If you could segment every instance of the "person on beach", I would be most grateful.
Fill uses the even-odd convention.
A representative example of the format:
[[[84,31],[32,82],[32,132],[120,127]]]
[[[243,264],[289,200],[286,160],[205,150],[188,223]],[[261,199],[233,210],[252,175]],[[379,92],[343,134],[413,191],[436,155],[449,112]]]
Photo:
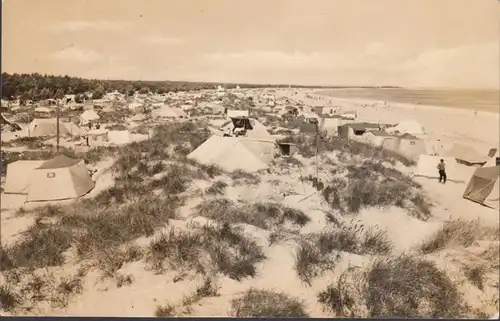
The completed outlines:
[[[442,181],[444,185],[445,184],[447,179],[447,177],[445,169],[445,164],[443,159],[441,159],[437,166],[437,168],[439,172],[439,180],[440,184]]]

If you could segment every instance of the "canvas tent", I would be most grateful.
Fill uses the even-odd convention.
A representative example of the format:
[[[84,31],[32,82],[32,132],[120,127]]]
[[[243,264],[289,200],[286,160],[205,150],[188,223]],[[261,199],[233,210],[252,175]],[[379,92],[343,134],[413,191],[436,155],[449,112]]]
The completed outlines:
[[[482,167],[476,169],[464,192],[463,197],[470,200],[495,209],[500,209],[500,203],[499,196],[500,190],[499,186],[500,166],[494,166],[492,167]]]
[[[4,192],[7,194],[28,194],[28,190],[30,182],[31,175],[33,171],[41,165],[45,161],[34,160],[19,160],[14,162],[7,165],[7,171]]]
[[[445,155],[450,157],[454,157],[458,162],[468,166],[477,165],[483,165],[490,159],[486,156],[481,156],[475,149],[469,146],[463,145],[458,143],[454,143],[451,148],[443,153]]]
[[[274,157],[276,147],[274,141],[259,140],[243,138],[229,137],[223,137],[214,135],[187,156],[187,158],[195,160],[200,163],[208,165],[213,164],[220,166],[224,170],[229,171],[242,170],[248,172],[254,172],[267,168],[269,163]]]
[[[69,158],[63,155],[59,155],[42,163],[39,167],[32,171],[29,183],[27,201],[48,201],[70,199],[81,197],[90,191],[94,187],[94,183],[91,178],[83,160]]]
[[[50,201],[77,198],[87,193],[94,187],[94,183],[91,178],[85,165],[83,160],[72,159],[62,155],[60,155],[46,161],[17,161],[8,165],[5,189],[4,193],[11,194],[22,194],[27,195],[27,201]]]
[[[80,116],[80,125],[84,125],[99,120],[100,117],[99,116],[94,110],[85,110]]]
[[[28,133],[29,137],[57,136],[57,118],[51,118],[45,119],[35,118],[29,125],[28,129]],[[71,134],[67,127],[65,123],[61,122],[59,124],[59,130],[60,136],[70,135]]]
[[[118,131],[118,130],[107,131],[107,141],[115,145],[122,145],[131,143],[131,136],[129,131],[127,130]]]
[[[405,134],[394,139],[390,139],[384,140],[382,147],[385,149],[391,150],[399,154],[412,159],[418,159],[421,154],[427,154],[427,147],[425,141],[411,135]]]
[[[457,165],[458,165],[455,159],[450,157],[446,157],[436,156],[423,154],[419,156],[416,168],[413,175],[429,178],[434,178],[438,179],[439,175],[437,165],[440,161],[440,159],[443,159],[446,165],[446,171],[449,181],[461,181],[459,177],[457,177],[458,173]]]
[[[415,135],[422,135],[425,133],[424,129],[417,121],[413,120],[404,120],[400,122],[395,126],[387,129],[388,133],[395,133],[406,134],[404,133]]]
[[[174,108],[166,106],[156,109],[154,109],[151,113],[154,118],[187,118],[187,114],[185,112],[178,108]]]
[[[247,110],[227,110],[227,117],[230,118],[239,118],[244,117],[248,118],[249,116],[249,111]]]

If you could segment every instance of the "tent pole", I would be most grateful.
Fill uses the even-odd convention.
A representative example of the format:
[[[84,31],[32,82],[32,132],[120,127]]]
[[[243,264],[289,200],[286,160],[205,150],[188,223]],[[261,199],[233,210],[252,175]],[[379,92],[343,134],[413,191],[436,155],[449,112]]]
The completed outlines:
[[[57,123],[57,139],[56,144],[57,152],[59,152],[59,143],[60,129],[59,125],[60,115],[60,102],[58,102],[57,105],[56,113]]]

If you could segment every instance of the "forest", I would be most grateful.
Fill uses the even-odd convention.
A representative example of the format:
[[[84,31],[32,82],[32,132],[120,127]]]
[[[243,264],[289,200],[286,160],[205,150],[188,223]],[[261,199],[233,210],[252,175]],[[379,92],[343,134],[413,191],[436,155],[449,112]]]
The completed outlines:
[[[36,73],[28,74],[16,74],[2,73],[1,78],[1,98],[7,100],[19,99],[22,101],[38,101],[48,99],[58,99],[67,94],[81,95],[85,93],[92,93],[92,99],[100,99],[106,92],[110,92],[116,90],[124,94],[130,95],[137,91],[140,93],[146,93],[150,92],[160,94],[168,92],[172,92],[207,89],[213,89],[218,85],[222,85],[226,88],[234,88],[238,85],[242,88],[261,88],[265,87],[282,88],[288,87],[290,85],[246,84],[230,84],[199,82],[165,81],[149,81],[115,80],[87,79],[67,76],[44,75]],[[294,85],[294,88],[344,88],[352,86],[300,86]]]

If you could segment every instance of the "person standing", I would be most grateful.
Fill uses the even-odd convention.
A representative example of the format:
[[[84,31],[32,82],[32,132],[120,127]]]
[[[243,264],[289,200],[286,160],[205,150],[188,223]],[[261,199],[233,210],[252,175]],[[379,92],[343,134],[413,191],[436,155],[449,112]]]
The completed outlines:
[[[441,159],[437,166],[437,168],[439,172],[439,180],[440,184],[442,181],[444,185],[445,184],[447,179],[447,177],[445,169],[445,164],[443,159]]]

